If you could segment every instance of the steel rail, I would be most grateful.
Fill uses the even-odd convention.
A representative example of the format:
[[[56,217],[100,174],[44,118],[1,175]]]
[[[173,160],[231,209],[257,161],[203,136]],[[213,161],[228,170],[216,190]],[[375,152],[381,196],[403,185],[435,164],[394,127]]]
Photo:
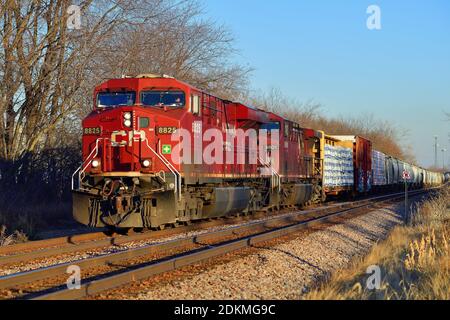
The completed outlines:
[[[241,249],[253,247],[259,243],[264,242],[325,223],[348,214],[354,211],[369,207],[384,200],[380,200],[371,204],[367,204],[347,209],[321,217],[279,228],[256,235],[252,235],[223,244],[215,246],[210,245],[199,251],[189,252],[184,255],[135,269],[82,284],[80,288],[76,290],[64,289],[35,297],[34,300],[57,300],[80,299],[89,296],[139,280],[145,279],[159,274],[168,272],[209,259],[217,257]]]
[[[133,235],[138,234],[137,240],[142,240],[142,233],[136,233],[132,232],[131,235],[126,236],[118,234],[114,236],[108,236],[103,232],[91,232],[89,233],[85,233],[77,234],[61,237],[33,241],[0,247],[0,265],[11,263],[26,261],[28,259],[26,251],[37,250],[44,250],[49,249],[41,254],[35,253],[29,258],[32,259],[59,254],[63,252],[52,247],[58,246],[70,246],[79,245],[84,242],[108,239],[111,245],[124,243],[117,239],[126,237],[129,242],[135,241]],[[203,228],[203,224],[206,226],[212,222],[208,221],[185,227],[179,227],[178,229],[180,232],[196,230],[198,226]],[[151,238],[161,236],[168,232],[168,229],[161,231],[156,231],[144,232],[151,234]],[[258,214],[254,215],[249,218],[258,218]],[[340,204],[334,204],[329,207],[342,205]],[[232,222],[233,218],[229,220]],[[371,197],[366,200],[372,199]],[[306,212],[310,209],[303,211]],[[12,258],[14,256],[17,258]]]
[[[4,255],[13,253],[22,252],[26,250],[43,249],[54,246],[63,245],[71,245],[79,243],[85,241],[90,241],[108,237],[102,232],[92,232],[90,233],[76,234],[67,236],[33,241],[0,247],[0,254]]]
[[[0,289],[48,278],[62,274],[64,274],[69,266],[75,264],[81,268],[87,268],[111,264],[115,262],[142,256],[191,245],[199,244],[203,242],[214,240],[214,238],[238,235],[240,233],[251,231],[258,232],[263,232],[270,228],[274,228],[274,225],[281,223],[295,223],[299,217],[304,218],[315,215],[321,214],[325,214],[329,211],[346,209],[342,204],[331,208],[323,209],[317,209],[306,212],[299,212],[291,213],[276,217],[273,217],[267,220],[249,223],[221,230],[168,241],[139,247],[101,256],[79,260],[33,270],[0,277]],[[348,206],[347,210],[355,208],[354,206]]]
[[[44,258],[63,254],[67,254],[85,250],[96,249],[111,246],[118,246],[129,242],[148,240],[164,236],[168,236],[185,232],[200,230],[204,228],[231,224],[258,218],[258,214],[252,216],[248,216],[228,219],[228,221],[220,220],[202,222],[187,226],[184,226],[173,229],[140,233],[133,233],[127,236],[121,235],[108,237],[102,232],[91,233],[74,235],[44,240],[34,241],[8,246],[0,247],[0,254],[5,254],[18,252],[20,253],[0,256],[0,266],[10,264],[19,263],[35,259]],[[346,203],[336,204],[322,208],[310,209],[302,211],[305,215],[312,211],[323,210],[327,210],[346,205],[351,205],[356,202],[344,202]],[[369,201],[402,194],[404,193],[397,193],[387,195],[371,197],[360,201]],[[434,190],[431,189],[416,190],[418,191]],[[22,252],[29,250],[31,252]]]
[[[152,264],[147,266],[83,284],[80,290],[71,290],[65,289],[37,297],[39,299],[76,299],[118,286],[128,282],[145,278],[164,272],[173,270],[177,268],[240,249],[265,241],[269,240],[332,220],[337,217],[343,216],[360,209],[372,207],[380,202],[391,201],[404,195],[400,194],[383,196],[335,207],[339,211],[330,213],[301,222],[297,221],[299,217],[305,218],[306,212],[296,212],[280,217],[275,217],[269,220],[251,223],[245,225],[199,235],[187,238],[165,242],[103,256],[72,262],[8,276],[0,278],[0,288],[5,288],[58,275],[64,274],[68,266],[75,264],[82,268],[88,268],[112,263],[170,249],[178,248],[188,245],[199,244],[222,237],[238,234],[247,231],[253,231],[253,235],[232,241],[226,244],[216,246],[206,245],[204,249],[178,257]],[[310,210],[307,215],[317,214],[326,210]],[[270,226],[281,223],[291,223],[290,225],[279,227]],[[410,194],[416,195],[427,191],[419,190]],[[267,231],[268,227],[273,230]]]
[[[158,231],[152,231],[141,233],[134,233],[128,236],[120,235],[112,237],[108,237],[102,233],[95,233],[79,235],[36,241],[4,247],[0,247],[0,253],[21,252],[25,250],[42,249],[29,252],[0,256],[0,266],[8,264],[18,263],[41,258],[45,258],[62,254],[72,253],[85,250],[102,248],[109,246],[115,246],[136,241],[140,241],[153,239],[164,236],[169,236],[186,232],[195,231],[210,227],[223,225],[224,226],[231,224],[253,219],[256,219],[262,216],[257,214],[250,216],[234,217],[227,220],[217,220],[201,222],[186,226]],[[317,210],[325,210],[335,208],[347,204],[337,204],[322,208],[310,209],[302,212],[306,213]]]

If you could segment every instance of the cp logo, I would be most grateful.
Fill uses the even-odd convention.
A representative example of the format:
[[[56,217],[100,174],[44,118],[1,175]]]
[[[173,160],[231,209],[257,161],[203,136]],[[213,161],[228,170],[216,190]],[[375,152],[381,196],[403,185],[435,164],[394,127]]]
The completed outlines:
[[[123,130],[121,131],[114,131],[111,135],[111,141],[113,146],[125,147],[127,145],[131,147],[133,143],[133,141],[143,141],[146,139],[146,135],[144,131],[140,130],[141,131],[130,131],[128,132]],[[123,139],[118,139],[120,137]]]

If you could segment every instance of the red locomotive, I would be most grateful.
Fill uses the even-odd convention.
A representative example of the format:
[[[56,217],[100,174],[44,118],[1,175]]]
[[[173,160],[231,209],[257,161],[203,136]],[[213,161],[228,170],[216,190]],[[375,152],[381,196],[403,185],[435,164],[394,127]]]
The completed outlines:
[[[320,160],[316,157],[320,148],[320,133],[302,128],[297,124],[270,113],[238,103],[222,100],[168,76],[143,75],[135,77],[109,80],[96,88],[94,94],[94,110],[83,120],[83,164],[73,175],[73,211],[75,219],[85,225],[96,227],[137,228],[160,228],[212,217],[221,217],[238,213],[249,214],[256,211],[269,210],[286,206],[299,206],[321,198],[321,173]]]
[[[192,221],[237,214],[250,214],[254,212],[273,210],[288,206],[301,206],[309,203],[324,201],[327,195],[358,194],[397,189],[403,186],[402,172],[408,171],[412,177],[407,183],[414,188],[438,185],[444,181],[443,174],[430,172],[374,150],[370,141],[358,136],[332,136],[320,131],[303,128],[298,124],[271,113],[238,103],[220,99],[168,76],[142,75],[135,77],[109,80],[96,88],[94,94],[94,110],[83,120],[83,163],[73,176],[73,213],[76,220],[83,224],[94,227],[131,228],[163,228],[168,225],[188,224]]]

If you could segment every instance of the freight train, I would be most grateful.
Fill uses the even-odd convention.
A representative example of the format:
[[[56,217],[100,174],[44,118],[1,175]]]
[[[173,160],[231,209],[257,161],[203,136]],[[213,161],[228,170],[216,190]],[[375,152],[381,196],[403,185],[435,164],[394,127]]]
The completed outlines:
[[[444,176],[409,164],[373,149],[370,141],[362,137],[329,135],[322,131],[305,128],[276,114],[236,102],[221,99],[174,78],[163,75],[144,74],[139,76],[108,80],[94,89],[93,111],[83,120],[82,152],[83,162],[72,178],[73,216],[78,222],[92,227],[161,229],[200,220],[240,214],[246,215],[262,211],[271,211],[286,207],[299,207],[324,201],[328,196],[357,195],[403,187],[403,172],[408,170],[410,177],[408,183],[412,189],[442,184]]]

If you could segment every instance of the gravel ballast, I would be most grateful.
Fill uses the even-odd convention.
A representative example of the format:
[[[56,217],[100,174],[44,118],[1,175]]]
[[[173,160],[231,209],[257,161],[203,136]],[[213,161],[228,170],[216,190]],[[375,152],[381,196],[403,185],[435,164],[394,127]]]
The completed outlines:
[[[212,299],[219,300],[242,299],[277,299],[294,300],[298,298],[320,279],[349,264],[354,258],[366,254],[374,244],[386,237],[394,226],[403,222],[401,217],[403,206],[400,204],[394,204],[345,221],[341,224],[330,226],[322,230],[296,234],[284,242],[255,249],[248,254],[230,258],[225,262],[212,264],[204,269],[198,266],[191,267],[199,271],[190,276],[175,277],[161,281],[157,278],[149,279],[124,288],[113,290],[97,298],[120,299],[140,299],[144,300],[161,299]]]
[[[271,220],[275,216],[265,216],[267,217],[258,218],[247,221],[210,227],[201,230],[184,232],[169,236],[165,236],[157,239],[152,239],[137,241],[131,241],[120,245],[106,246],[102,248],[85,250],[66,254],[62,254],[36,259],[35,260],[8,264],[10,265],[0,266],[0,277],[17,273],[29,271],[64,263],[72,262],[75,264],[80,260],[102,256],[114,253],[142,247],[159,243],[169,241],[195,236],[211,232],[230,229],[241,226],[253,224],[258,222]],[[290,216],[293,212],[276,215],[278,217]]]

